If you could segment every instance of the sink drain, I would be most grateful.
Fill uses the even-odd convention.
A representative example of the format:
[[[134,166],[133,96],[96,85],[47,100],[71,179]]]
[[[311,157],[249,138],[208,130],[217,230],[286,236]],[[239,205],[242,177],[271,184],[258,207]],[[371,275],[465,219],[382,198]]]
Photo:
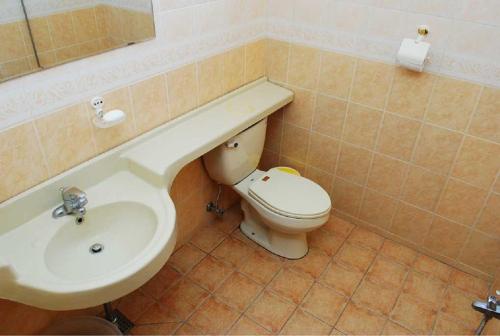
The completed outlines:
[[[89,249],[89,252],[92,254],[96,254],[102,252],[104,249],[104,245],[103,245],[99,243],[94,243],[96,244],[91,245]]]

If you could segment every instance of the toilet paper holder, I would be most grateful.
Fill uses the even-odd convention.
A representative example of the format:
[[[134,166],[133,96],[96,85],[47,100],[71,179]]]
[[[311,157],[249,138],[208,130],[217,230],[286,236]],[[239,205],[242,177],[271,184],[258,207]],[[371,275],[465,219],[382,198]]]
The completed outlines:
[[[425,65],[429,59],[428,55],[430,48],[430,43],[423,41],[425,37],[429,34],[429,28],[425,25],[420,25],[417,30],[418,35],[416,39],[404,38],[401,44],[398,52],[396,56],[396,62],[401,66],[411,70],[419,72],[423,71]]]

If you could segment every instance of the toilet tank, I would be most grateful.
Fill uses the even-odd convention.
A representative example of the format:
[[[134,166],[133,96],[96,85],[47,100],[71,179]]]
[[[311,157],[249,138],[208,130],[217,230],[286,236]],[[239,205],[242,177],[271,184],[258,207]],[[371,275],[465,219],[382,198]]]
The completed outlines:
[[[256,169],[260,160],[264,145],[267,122],[266,118],[251,126],[221,145],[215,148],[203,156],[203,161],[210,177],[219,183],[227,185],[234,185],[241,181]]]

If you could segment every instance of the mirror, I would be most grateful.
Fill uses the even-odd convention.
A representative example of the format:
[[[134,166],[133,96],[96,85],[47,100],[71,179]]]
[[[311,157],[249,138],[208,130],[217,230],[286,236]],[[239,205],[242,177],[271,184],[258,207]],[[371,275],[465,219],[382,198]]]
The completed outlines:
[[[0,0],[0,69],[0,82],[25,74],[104,52],[113,49],[126,46],[154,38],[155,32],[151,0]]]

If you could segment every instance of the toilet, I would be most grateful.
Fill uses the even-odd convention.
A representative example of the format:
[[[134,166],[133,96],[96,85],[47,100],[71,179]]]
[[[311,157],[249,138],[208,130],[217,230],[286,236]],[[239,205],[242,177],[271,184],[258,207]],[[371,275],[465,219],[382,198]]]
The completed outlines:
[[[280,256],[291,259],[298,259],[304,257],[308,251],[306,233],[319,228],[327,222],[331,208],[331,201],[327,192],[315,182],[303,177],[295,169],[284,167],[276,167],[264,172],[257,169],[264,146],[267,122],[267,117],[253,125],[223,144],[217,147],[203,156],[204,164],[211,178],[220,183],[231,187],[242,197],[241,206],[244,216],[240,228],[247,237],[268,250]]]

